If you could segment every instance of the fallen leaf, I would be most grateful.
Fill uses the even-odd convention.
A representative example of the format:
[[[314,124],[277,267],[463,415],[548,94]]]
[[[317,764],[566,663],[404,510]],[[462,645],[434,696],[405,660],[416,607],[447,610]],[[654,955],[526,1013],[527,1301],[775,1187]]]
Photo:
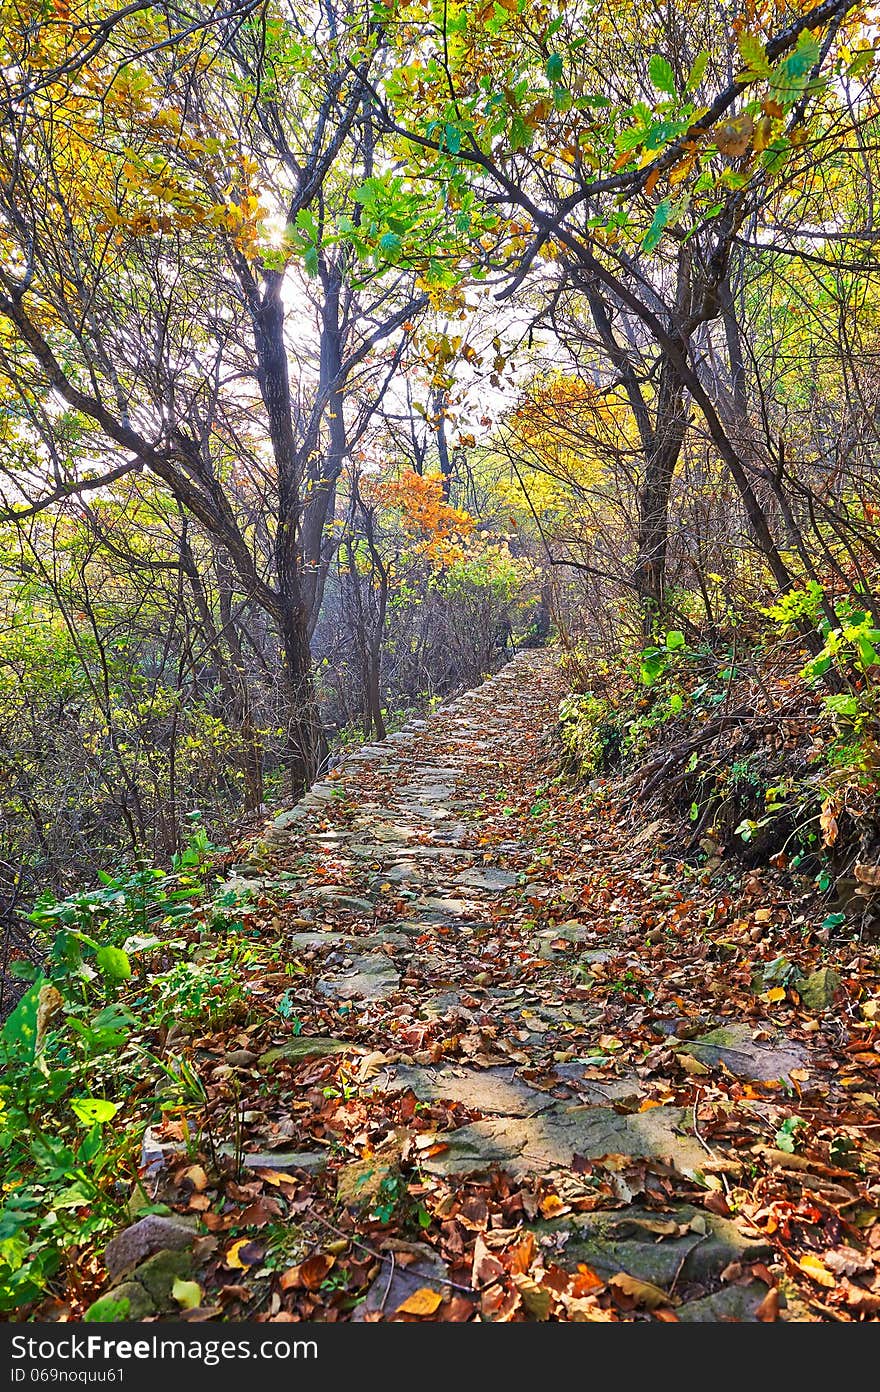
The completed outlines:
[[[524,1308],[535,1319],[539,1321],[545,1321],[549,1316],[553,1303],[553,1297],[551,1291],[542,1286],[530,1276],[524,1273],[514,1273],[512,1278],[520,1294]]]
[[[423,1317],[432,1315],[438,1308],[442,1302],[442,1294],[436,1290],[426,1287],[421,1287],[410,1294],[397,1308],[395,1313]]]
[[[706,1065],[688,1053],[683,1053],[676,1055],[677,1060],[687,1073],[693,1076],[704,1076],[709,1074],[710,1070]]]
[[[182,1171],[179,1177],[180,1179],[189,1181],[196,1192],[202,1192],[208,1185],[208,1177],[204,1168],[198,1164],[193,1164]]]
[[[173,1283],[171,1293],[173,1298],[183,1310],[188,1310],[199,1308],[202,1298],[202,1291],[197,1282],[176,1277]]]
[[[278,1187],[285,1185],[294,1185],[298,1182],[291,1174],[271,1169],[260,1169],[256,1171],[260,1180],[273,1186]]]
[[[836,1278],[818,1257],[808,1253],[801,1258],[797,1264],[800,1269],[813,1280],[822,1285],[831,1288],[836,1285]]]
[[[228,1250],[225,1256],[225,1265],[230,1268],[244,1270],[253,1265],[260,1259],[262,1249],[257,1248],[251,1240],[246,1238],[234,1242]]]
[[[671,1297],[659,1287],[649,1282],[643,1281],[624,1272],[618,1272],[608,1280],[608,1285],[633,1299],[636,1304],[642,1305],[649,1309],[653,1309],[660,1305],[673,1303]]]
[[[779,1312],[779,1291],[772,1287],[755,1310],[756,1318],[762,1322],[776,1322]]]

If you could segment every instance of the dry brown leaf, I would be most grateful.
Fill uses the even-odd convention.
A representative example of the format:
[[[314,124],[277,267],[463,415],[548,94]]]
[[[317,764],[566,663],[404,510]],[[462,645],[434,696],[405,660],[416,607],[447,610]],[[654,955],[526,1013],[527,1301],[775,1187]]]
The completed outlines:
[[[299,1287],[309,1290],[318,1290],[335,1262],[335,1256],[325,1253],[316,1253],[298,1265],[285,1271],[280,1278],[281,1289],[285,1290],[295,1287]]]
[[[190,1182],[194,1190],[199,1193],[208,1187],[208,1177],[204,1168],[198,1164],[193,1164],[182,1171],[179,1177],[181,1181],[186,1180]]]
[[[741,156],[748,150],[755,127],[754,121],[750,116],[745,115],[723,121],[715,129],[715,143],[719,152],[733,158]]]
[[[772,1287],[758,1306],[755,1311],[756,1318],[762,1322],[775,1322],[778,1317],[780,1304],[778,1290]]]

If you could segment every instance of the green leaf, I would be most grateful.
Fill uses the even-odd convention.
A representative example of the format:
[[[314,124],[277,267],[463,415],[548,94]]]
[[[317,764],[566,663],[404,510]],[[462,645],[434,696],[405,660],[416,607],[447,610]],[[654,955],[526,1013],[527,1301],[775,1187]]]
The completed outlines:
[[[686,643],[684,634],[678,630],[671,630],[666,635],[666,648],[670,651],[675,651],[684,647]]]
[[[307,272],[310,276],[316,276],[318,272],[318,250],[316,246],[310,246],[306,248],[304,255],[304,265]]]
[[[127,1320],[130,1310],[130,1302],[128,1297],[117,1297],[111,1292],[95,1301],[83,1315],[84,1322],[97,1322],[114,1323]]]
[[[820,59],[820,48],[819,41],[809,31],[805,30],[800,33],[795,51],[789,55],[782,66],[789,77],[798,78],[805,77]]]
[[[546,75],[551,82],[555,83],[561,80],[563,74],[564,66],[562,57],[559,53],[554,53],[548,58],[545,69]]]
[[[458,128],[454,125],[450,123],[446,123],[444,127],[442,144],[450,153],[454,155],[458,154],[461,148],[461,134]]]
[[[119,1105],[102,1098],[73,1098],[71,1102],[71,1107],[78,1119],[86,1126],[100,1125],[112,1119],[119,1109]]]
[[[649,62],[649,73],[653,85],[657,90],[675,96],[676,88],[674,72],[669,62],[659,54],[653,54]]]
[[[754,76],[766,77],[770,75],[771,67],[760,39],[747,31],[742,31],[738,38],[738,46],[740,54],[746,65],[747,72]]]
[[[825,696],[824,704],[827,709],[834,714],[844,716],[857,716],[859,709],[858,701],[854,696],[844,693]]]
[[[402,240],[400,236],[393,232],[387,232],[380,238],[379,247],[386,255],[394,255],[399,252],[402,246]]]
[[[672,208],[670,200],[665,198],[657,206],[651,226],[643,238],[641,245],[643,250],[647,252],[653,251],[659,243],[662,237],[663,231],[669,220]]]
[[[685,89],[687,93],[691,93],[698,87],[702,80],[705,73],[708,62],[709,56],[708,50],[703,49],[697,56],[688,75]]]
[[[862,76],[869,68],[873,66],[877,56],[877,49],[870,48],[862,50],[853,58],[847,70],[847,75],[854,78]]]
[[[527,148],[531,145],[534,133],[520,114],[516,114],[511,122],[510,131],[510,143],[513,151]]]
[[[130,960],[125,950],[109,945],[105,945],[98,948],[96,954],[96,964],[105,977],[113,981],[121,981],[129,979],[132,973]]]
[[[789,1154],[795,1153],[797,1132],[807,1126],[805,1120],[798,1116],[789,1116],[782,1124],[776,1133],[775,1140],[777,1149]]]
[[[640,679],[645,686],[653,685],[666,668],[668,659],[666,653],[656,648],[650,648],[644,650],[641,656],[640,667]]]
[[[37,981],[24,994],[6,1021],[0,1033],[0,1044],[15,1047],[17,1053],[24,1055],[26,1059],[31,1060],[35,1057],[37,1040],[37,1018],[41,981]]]

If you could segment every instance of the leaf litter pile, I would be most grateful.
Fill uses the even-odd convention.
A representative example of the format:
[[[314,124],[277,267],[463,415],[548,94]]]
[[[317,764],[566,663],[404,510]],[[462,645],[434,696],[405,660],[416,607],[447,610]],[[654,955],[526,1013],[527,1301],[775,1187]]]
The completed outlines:
[[[238,848],[225,889],[254,945],[240,965],[241,1000],[210,1030],[172,1030],[154,1046],[186,1061],[199,1104],[152,1111],[128,1228],[83,1272],[66,1308],[75,1319],[99,1290],[107,1318],[128,1298],[130,1316],[221,1320],[863,1321],[880,1315],[880,1086],[875,958],[869,946],[822,932],[823,907],[785,870],[702,865],[676,850],[673,828],[615,800],[613,782],[586,790],[561,777],[553,734],[559,691],[553,654],[525,652],[483,687],[354,756],[258,839]]]

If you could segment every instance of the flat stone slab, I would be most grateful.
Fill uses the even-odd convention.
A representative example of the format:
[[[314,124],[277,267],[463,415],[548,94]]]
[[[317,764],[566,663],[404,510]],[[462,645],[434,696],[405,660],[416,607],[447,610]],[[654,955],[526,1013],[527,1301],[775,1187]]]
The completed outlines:
[[[319,983],[319,989],[324,995],[343,1000],[361,999],[370,1000],[383,999],[398,989],[400,977],[388,958],[377,956],[356,957],[350,970],[340,975]]]
[[[577,1062],[557,1063],[554,1067],[554,1072],[563,1084],[576,1089],[589,1104],[615,1103],[619,1105],[637,1104],[641,1098],[643,1089],[638,1077],[599,1079],[584,1076],[592,1065]]]
[[[541,931],[539,935],[540,939],[555,940],[563,940],[569,943],[582,943],[588,939],[589,931],[585,926],[573,921],[569,921]]]
[[[754,1030],[743,1024],[734,1024],[713,1030],[690,1043],[677,1048],[675,1052],[688,1054],[710,1068],[722,1064],[736,1077],[750,1081],[790,1080],[791,1070],[803,1068],[805,1056],[799,1046],[781,1036],[777,1042],[754,1040]]]
[[[516,873],[495,867],[486,867],[466,870],[455,876],[455,883],[472,888],[498,892],[515,886],[518,882],[519,877]]]
[[[378,877],[379,883],[401,884],[413,881],[420,881],[424,878],[426,867],[419,865],[413,861],[404,861],[384,867]]]
[[[360,1046],[351,1042],[327,1037],[317,1037],[300,1035],[293,1038],[281,1045],[266,1051],[259,1059],[259,1066],[265,1067],[282,1060],[294,1063],[335,1054],[349,1052],[362,1054],[366,1051]]]
[[[264,1152],[245,1153],[242,1159],[243,1167],[256,1171],[264,1169],[284,1173],[303,1171],[310,1173],[320,1173],[327,1167],[327,1152],[319,1151],[315,1152],[268,1151]],[[220,1148],[223,1154],[234,1154],[234,1147],[225,1145]]]
[[[344,942],[351,941],[351,935],[336,931],[323,932],[319,931],[290,934],[285,940],[285,945],[295,950],[305,950],[318,947],[334,947]]]
[[[513,1117],[529,1117],[556,1105],[558,1100],[548,1094],[535,1089],[517,1077],[513,1067],[482,1069],[452,1066],[436,1068],[400,1066],[390,1067],[373,1081],[382,1091],[411,1090],[420,1101],[440,1100],[460,1102],[467,1107],[489,1114]]]
[[[307,892],[313,896],[329,902],[330,907],[336,907],[348,910],[359,915],[373,915],[375,906],[372,901],[360,896],[353,895],[335,886],[310,886]]]
[[[447,784],[426,782],[417,784],[409,784],[402,791],[402,800],[418,803],[443,802],[454,796],[455,790],[454,786]]]
[[[418,1291],[426,1288],[447,1297],[450,1292],[447,1268],[440,1257],[424,1244],[399,1244],[409,1249],[404,1253],[407,1264],[388,1255],[382,1257],[382,1268],[372,1284],[364,1300],[355,1310],[352,1316],[353,1322],[363,1322],[371,1316],[393,1315],[407,1299]]]
[[[756,1281],[743,1286],[729,1285],[703,1298],[685,1303],[676,1310],[679,1322],[757,1322],[757,1310],[768,1293],[768,1287]]]
[[[271,830],[282,831],[308,816],[309,808],[301,803],[276,815],[271,824]]]
[[[440,923],[478,916],[481,907],[473,901],[452,897],[429,896],[412,907],[416,910]]]
[[[642,1113],[621,1115],[609,1108],[557,1104],[530,1118],[489,1117],[443,1136],[448,1149],[424,1161],[424,1168],[436,1174],[483,1173],[496,1167],[518,1178],[555,1169],[572,1169],[575,1156],[593,1160],[609,1155],[662,1159],[687,1176],[695,1176],[705,1162],[705,1152],[689,1132],[688,1109],[662,1105]]]
[[[763,1260],[771,1251],[769,1243],[743,1235],[734,1222],[687,1204],[662,1213],[635,1205],[614,1211],[597,1211],[538,1225],[534,1230],[540,1239],[550,1233],[555,1237],[554,1250],[560,1233],[570,1234],[556,1261],[570,1271],[582,1263],[606,1280],[621,1271],[667,1290],[676,1282],[705,1281],[717,1277],[730,1263]]]

